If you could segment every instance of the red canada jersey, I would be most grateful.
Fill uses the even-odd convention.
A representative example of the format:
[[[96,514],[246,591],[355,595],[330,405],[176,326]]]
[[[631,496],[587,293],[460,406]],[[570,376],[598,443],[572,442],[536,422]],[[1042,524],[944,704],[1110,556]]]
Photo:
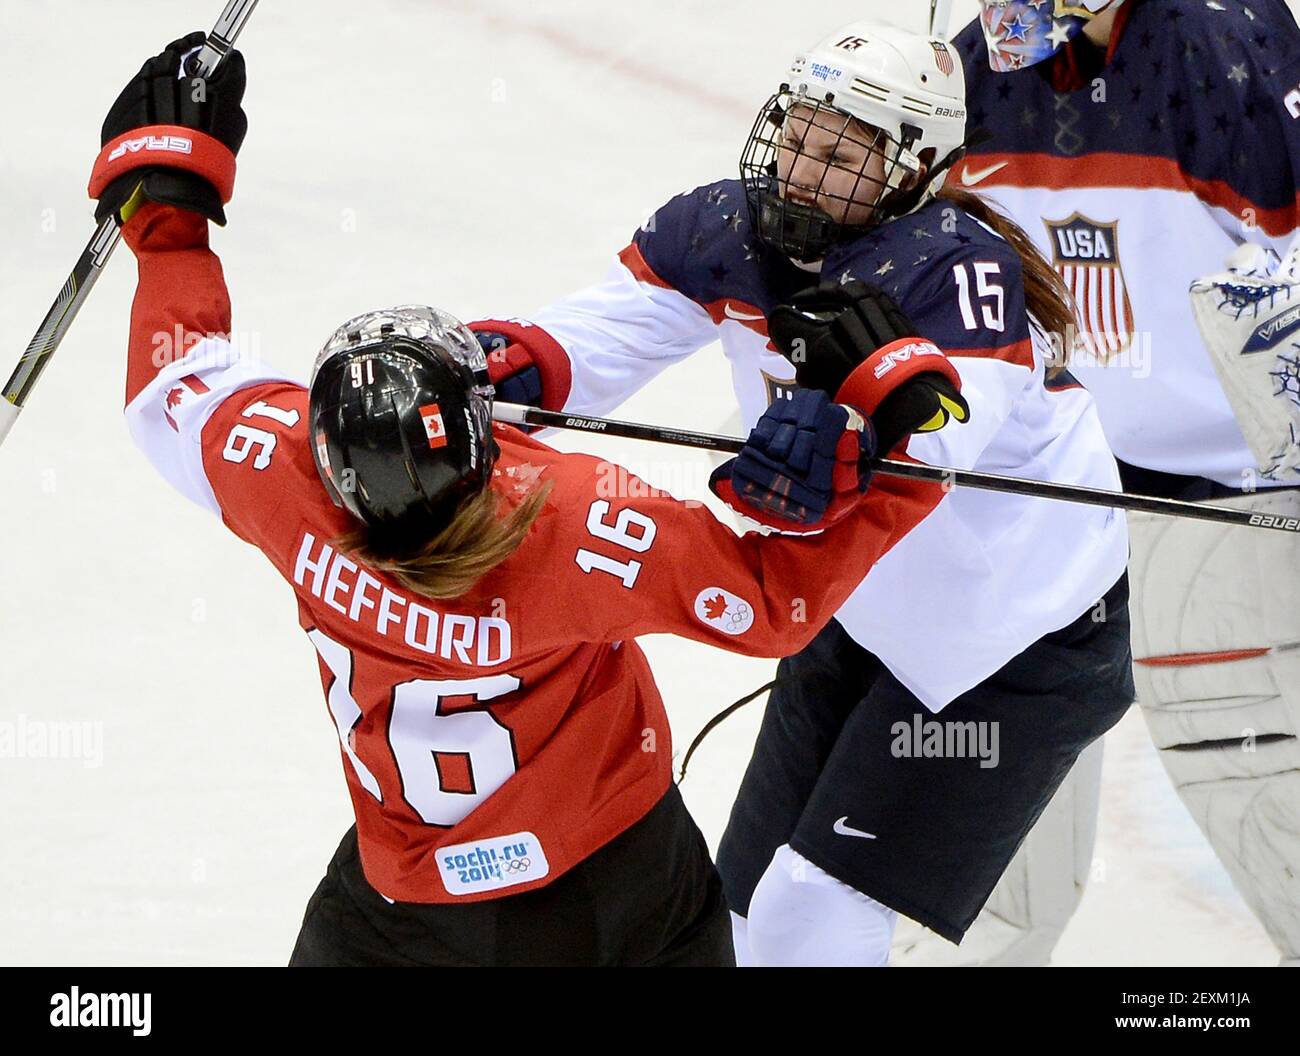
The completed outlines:
[[[681,503],[596,457],[561,453],[507,426],[495,431],[501,450],[490,485],[508,506],[549,484],[543,509],[520,547],[460,598],[431,600],[341,553],[334,542],[357,524],[328,498],[311,457],[306,390],[242,354],[229,340],[229,308],[219,263],[207,248],[205,223],[176,209],[150,205],[135,215],[123,233],[140,260],[140,284],[133,313],[127,415],[134,439],[167,480],[264,553],[296,594],[300,623],[318,652],[322,683],[356,817],[362,865],[371,886],[392,900],[431,903],[494,898],[537,887],[560,875],[645,815],[671,781],[671,739],[663,705],[636,636],[671,632],[749,655],[784,656],[805,646],[886,550],[936,505],[942,493],[934,485],[880,481],[859,511],[822,535],[800,538],[738,536],[703,507]],[[155,334],[192,333],[180,355],[158,364]]]

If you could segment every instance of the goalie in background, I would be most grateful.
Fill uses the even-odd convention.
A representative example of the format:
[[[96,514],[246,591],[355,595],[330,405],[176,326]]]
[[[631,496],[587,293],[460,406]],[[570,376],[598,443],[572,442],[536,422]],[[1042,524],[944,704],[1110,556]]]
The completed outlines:
[[[995,201],[1033,235],[1071,287],[1081,313],[1070,368],[1094,395],[1108,439],[1120,460],[1125,490],[1251,509],[1267,516],[1300,517],[1296,360],[1300,350],[1300,293],[1291,245],[1300,224],[1300,28],[1282,0],[1090,0],[1081,4],[984,1],[982,16],[954,40],[966,67],[972,121],[990,133],[956,169],[957,178]],[[1168,775],[1236,885],[1289,964],[1300,957],[1300,538],[1131,513],[1134,665],[1140,705]],[[1038,934],[1038,955],[1044,957],[1073,911],[1087,875],[1096,792],[1080,782],[1078,829],[1026,849],[1027,891],[990,905]]]

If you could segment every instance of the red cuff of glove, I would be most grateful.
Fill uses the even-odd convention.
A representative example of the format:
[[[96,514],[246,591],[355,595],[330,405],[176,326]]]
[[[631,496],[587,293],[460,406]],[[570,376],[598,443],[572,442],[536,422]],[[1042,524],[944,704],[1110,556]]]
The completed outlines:
[[[468,327],[475,332],[483,331],[500,333],[510,342],[502,355],[488,354],[489,377],[495,383],[530,366],[538,368],[542,386],[542,410],[562,411],[572,389],[572,372],[569,358],[563,347],[541,326],[513,320],[488,319],[471,322]]]
[[[135,129],[106,143],[95,161],[88,189],[90,198],[98,199],[115,179],[135,169],[145,167],[171,167],[191,172],[204,179],[215,187],[223,203],[229,202],[233,194],[236,166],[235,155],[220,141],[202,132],[182,126],[159,125]]]
[[[943,376],[960,392],[961,388],[960,374],[945,354],[933,343],[919,337],[909,337],[891,343],[879,349],[859,365],[844,382],[835,397],[837,403],[851,405],[869,415],[873,414],[887,396],[912,378],[925,373],[937,373]]]
[[[828,526],[826,519],[813,523],[801,523],[783,518],[777,514],[755,507],[738,495],[730,478],[724,472],[712,484],[712,489],[715,495],[737,514],[778,534],[790,536],[808,536],[821,534]],[[729,470],[729,462],[720,467],[724,470]]]

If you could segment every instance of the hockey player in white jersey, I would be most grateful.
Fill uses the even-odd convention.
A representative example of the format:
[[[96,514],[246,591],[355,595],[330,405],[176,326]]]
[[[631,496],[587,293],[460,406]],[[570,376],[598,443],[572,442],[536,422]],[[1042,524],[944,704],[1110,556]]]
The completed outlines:
[[[1081,312],[1071,369],[1094,395],[1128,490],[1300,515],[1297,362],[1300,345],[1300,269],[1277,264],[1296,238],[1300,157],[1300,31],[1281,0],[1092,0],[982,0],[982,15],[955,39],[967,72],[971,126],[989,133],[955,169],[956,181],[996,200],[1032,236],[1070,286]],[[1300,600],[1300,546],[1287,536],[1133,514],[1134,647],[1139,701],[1162,760],[1180,795],[1287,962],[1300,958]],[[1072,778],[1073,811],[1063,810],[1055,830],[1036,829],[989,908],[974,930],[992,955],[1028,964],[1044,961],[1074,909],[1087,876],[1097,799],[1096,765]]]
[[[1067,330],[1071,317],[1064,285],[1020,231],[944,181],[948,164],[960,156],[966,132],[962,69],[953,48],[939,40],[859,22],[833,33],[772,79],[785,82],[760,111],[743,153],[740,178],[711,183],[667,202],[621,252],[605,281],[540,310],[528,321],[479,322],[501,399],[595,414],[607,412],[660,372],[718,339],[729,361],[743,418],[750,424],[795,386],[829,389],[883,335],[918,335],[942,348],[961,374],[970,420],[961,427],[913,437],[904,454],[924,461],[1106,487],[1119,484],[1090,396],[1056,365],[1051,333]],[[813,645],[781,664],[758,741],[718,854],[743,964],[884,964],[899,912],[957,943],[1077,755],[1123,715],[1132,698],[1126,603],[1127,531],[1118,512],[957,490],[880,562]],[[935,405],[937,420],[963,410]]]

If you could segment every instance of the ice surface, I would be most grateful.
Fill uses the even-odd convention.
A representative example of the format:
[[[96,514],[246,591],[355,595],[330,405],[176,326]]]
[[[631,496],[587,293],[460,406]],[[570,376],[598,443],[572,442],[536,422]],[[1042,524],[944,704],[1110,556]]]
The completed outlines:
[[[80,721],[102,724],[102,765],[74,759],[0,759],[0,963],[281,963],[288,957],[304,906],[350,817],[335,736],[321,696],[312,647],[297,628],[291,594],[260,556],[168,490],[130,446],[120,413],[133,263],[124,249],[94,293],[0,454],[2,509],[0,723]],[[790,5],[769,0],[569,2],[376,0],[366,3],[262,4],[241,42],[250,60],[249,132],[228,228],[213,237],[230,279],[237,331],[254,339],[264,358],[305,377],[316,349],[342,319],[372,307],[425,300],[462,315],[521,314],[598,277],[643,217],[673,192],[734,173],[743,134],[798,43],[871,10],[908,10],[911,26],[921,28],[929,5],[822,0],[815,25],[790,25]],[[73,0],[57,6],[7,0],[0,43],[0,348],[6,375],[92,230],[84,188],[106,106],[148,50],[216,18],[218,0]],[[1098,857],[1104,868],[1059,949],[1061,963],[1271,963],[1274,954],[1171,792],[1135,713],[1111,737]],[[682,748],[714,711],[769,679],[773,665],[661,638],[647,642]],[[733,424],[726,364],[714,349],[661,378],[620,411],[625,417],[718,430]],[[758,724],[757,704],[719,730],[695,759],[684,794],[711,841],[717,841]],[[586,436],[557,443],[590,446],[686,496],[702,494],[707,458]]]

